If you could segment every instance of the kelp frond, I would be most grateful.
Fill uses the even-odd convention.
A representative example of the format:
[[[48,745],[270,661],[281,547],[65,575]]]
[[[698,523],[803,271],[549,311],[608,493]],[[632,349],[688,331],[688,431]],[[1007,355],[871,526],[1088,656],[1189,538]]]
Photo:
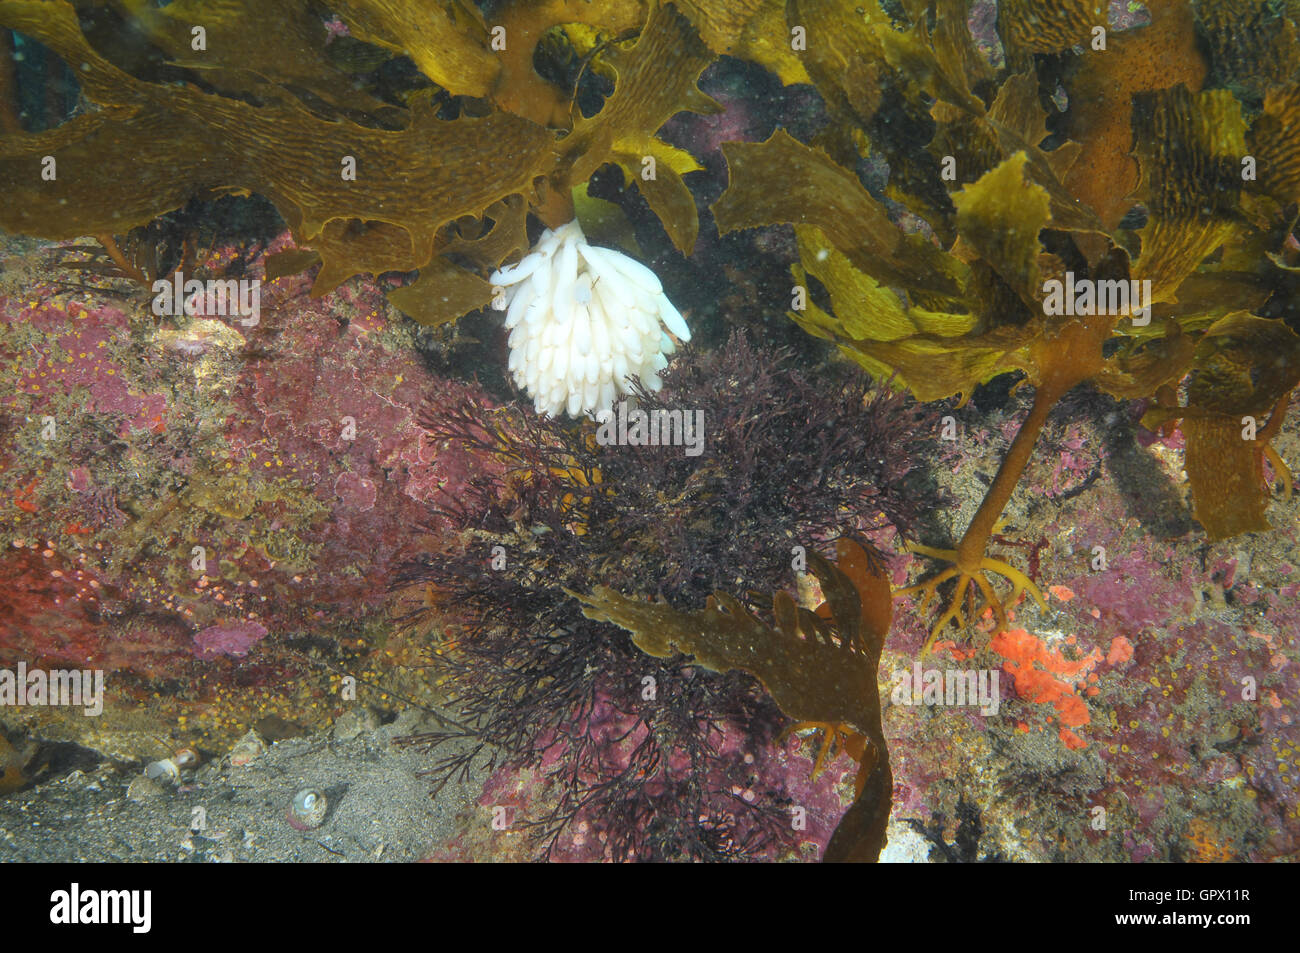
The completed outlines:
[[[996,72],[974,45],[959,0],[882,5],[840,2],[788,4],[788,24],[811,24],[807,68],[832,110],[832,126],[809,146],[778,130],[767,142],[725,145],[732,182],[713,210],[721,232],[773,224],[794,225],[800,261],[791,271],[798,286],[817,280],[829,295],[830,310],[811,302],[789,316],[809,333],[828,340],[873,375],[893,378],[926,402],[961,395],[1005,372],[1020,373],[1036,388],[1034,403],[980,508],[956,546],[935,551],[954,564],[922,588],[956,579],[958,594],[936,628],[961,620],[964,591],[978,589],[1002,626],[1007,616],[985,573],[992,571],[1033,592],[1022,575],[985,554],[995,524],[1015,488],[1049,412],[1066,393],[1085,380],[1122,399],[1161,397],[1164,419],[1182,416],[1188,440],[1188,471],[1197,514],[1212,539],[1265,528],[1262,463],[1300,372],[1295,333],[1266,312],[1291,294],[1286,254],[1300,197],[1300,139],[1280,132],[1300,115],[1300,48],[1285,39],[1295,35],[1294,12],[1249,3],[1274,29],[1238,31],[1244,18],[1227,3],[1162,0],[1148,4],[1151,22],[1108,36],[1106,19],[1087,4],[1024,0],[1000,6],[998,26],[1008,66]],[[875,155],[888,163],[886,194],[925,223],[922,230],[900,228],[887,203],[865,189],[853,168],[859,157]],[[1110,300],[1074,298],[1074,283],[1111,290]],[[1187,407],[1170,407],[1170,395],[1190,380]],[[1254,57],[1269,67],[1262,80],[1241,67]],[[1196,32],[1211,36],[1208,58]],[[1243,415],[1258,421],[1258,430],[1243,427]]]
[[[836,565],[812,551],[809,564],[826,599],[815,611],[798,605],[790,594],[781,590],[772,595],[771,624],[766,623],[733,596],[717,590],[701,610],[681,611],[665,603],[646,602],[598,585],[589,595],[569,592],[583,603],[586,618],[615,624],[631,632],[633,644],[652,657],[664,659],[685,655],[695,664],[714,672],[743,671],[757,678],[783,712],[798,723],[820,727],[828,735],[818,765],[835,734],[849,738],[846,747],[860,759],[858,797],[827,849],[827,860],[876,859],[883,848],[892,797],[892,776],[881,724],[877,669],[891,617],[891,591],[879,557],[856,541],[838,540]]]
[[[699,228],[695,206],[680,176],[700,167],[690,155],[655,138],[656,129],[678,111],[719,109],[695,84],[714,54],[675,6],[635,0],[507,4],[491,26],[467,3],[424,4],[408,0],[349,0],[331,5],[350,32],[348,49],[369,45],[371,62],[407,55],[421,76],[397,92],[373,80],[357,82],[333,52],[340,45],[305,0],[178,2],[162,8],[134,0],[116,3],[134,29],[89,37],[69,0],[0,0],[0,25],[40,43],[77,69],[83,102],[76,115],[51,130],[7,134],[0,143],[0,185],[6,192],[0,228],[52,239],[125,234],[202,195],[261,193],[277,207],[300,246],[318,257],[293,259],[295,267],[322,262],[312,293],[324,294],[355,274],[420,271],[420,277],[393,300],[423,324],[442,324],[490,303],[491,288],[483,276],[529,246],[526,225],[530,210],[552,228],[573,218],[572,191],[608,162],[621,166],[662,220],[675,246],[689,252]],[[532,52],[548,30],[566,24],[587,25],[608,40],[592,53],[615,79],[613,91],[593,116],[580,116],[571,95],[536,74]],[[658,163],[653,179],[639,176],[646,156]],[[248,42],[247,23],[267,24]],[[138,50],[141,35],[153,46],[149,58]]]

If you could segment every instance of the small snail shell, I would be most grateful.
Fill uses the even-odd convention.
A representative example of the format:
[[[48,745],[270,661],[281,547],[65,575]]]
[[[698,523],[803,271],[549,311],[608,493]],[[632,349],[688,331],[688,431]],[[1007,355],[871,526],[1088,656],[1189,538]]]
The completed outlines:
[[[179,780],[179,767],[173,759],[168,758],[149,763],[145,769],[145,776],[152,780],[165,780],[173,782]]]
[[[230,765],[237,767],[244,766],[264,755],[267,751],[265,741],[255,731],[249,730],[236,744],[229,756]]]
[[[288,823],[296,830],[303,831],[315,829],[322,824],[328,811],[328,801],[324,793],[317,789],[309,788],[299,791],[293,798],[287,816]]]
[[[178,768],[184,770],[193,768],[197,766],[200,760],[197,752],[192,748],[181,748],[174,753],[172,760]]]

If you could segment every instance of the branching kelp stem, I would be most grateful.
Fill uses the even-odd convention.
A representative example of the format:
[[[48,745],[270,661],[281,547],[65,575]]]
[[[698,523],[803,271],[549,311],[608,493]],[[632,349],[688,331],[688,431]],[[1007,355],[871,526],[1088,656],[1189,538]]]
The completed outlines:
[[[942,550],[913,546],[912,551],[953,562],[953,567],[922,583],[900,591],[901,595],[921,592],[923,609],[934,597],[939,585],[954,577],[958,581],[948,608],[939,618],[923,651],[927,652],[948,621],[966,622],[961,609],[968,589],[978,589],[983,600],[975,615],[992,608],[998,632],[1007,626],[1005,602],[1013,602],[1024,591],[1028,591],[1045,611],[1047,603],[1034,582],[1010,565],[985,555],[993,530],[1019,482],[1051,410],[1066,393],[1101,369],[1103,362],[1102,345],[1112,332],[1116,318],[1098,315],[1066,324],[1057,335],[1035,342],[1030,352],[1039,378],[1031,411],[1014,439],[984,499],[955,550]],[[987,577],[990,572],[1010,580],[1014,587],[1010,600],[999,599]]]

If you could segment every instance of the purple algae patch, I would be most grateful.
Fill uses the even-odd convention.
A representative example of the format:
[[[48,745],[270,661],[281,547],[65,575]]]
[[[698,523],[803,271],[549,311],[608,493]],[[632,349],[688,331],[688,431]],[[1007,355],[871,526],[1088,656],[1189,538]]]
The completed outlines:
[[[251,621],[219,623],[200,630],[193,636],[194,654],[200,658],[209,658],[220,655],[240,657],[246,656],[253,645],[267,635],[268,631],[264,626]]]

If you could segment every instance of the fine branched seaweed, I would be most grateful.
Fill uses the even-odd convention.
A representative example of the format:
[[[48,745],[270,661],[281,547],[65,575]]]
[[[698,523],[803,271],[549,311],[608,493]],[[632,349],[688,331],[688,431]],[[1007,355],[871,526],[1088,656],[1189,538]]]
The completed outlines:
[[[410,625],[445,631],[435,665],[444,673],[454,713],[474,745],[438,763],[434,776],[448,778],[480,756],[499,766],[539,768],[551,784],[554,806],[530,821],[543,846],[551,850],[581,822],[606,838],[606,853],[615,858],[719,858],[789,848],[788,794],[762,784],[741,756],[743,746],[770,746],[798,710],[775,705],[751,677],[740,672],[714,674],[679,656],[648,658],[616,627],[586,617],[567,592],[588,593],[602,585],[621,592],[647,591],[685,612],[717,590],[771,592],[793,585],[796,546],[815,568],[820,539],[910,524],[914,515],[903,484],[913,466],[910,412],[898,397],[866,393],[861,384],[827,378],[813,382],[735,338],[716,353],[685,356],[666,376],[662,395],[641,394],[641,407],[706,408],[704,451],[688,458],[681,447],[600,447],[587,430],[511,409],[490,410],[475,404],[428,408],[425,424],[437,438],[497,459],[500,470],[482,475],[459,500],[445,500],[430,531],[431,552],[403,572]],[[415,740],[437,747],[455,735],[442,733]],[[823,720],[863,727],[858,714]],[[759,783],[752,803],[734,795]]]

